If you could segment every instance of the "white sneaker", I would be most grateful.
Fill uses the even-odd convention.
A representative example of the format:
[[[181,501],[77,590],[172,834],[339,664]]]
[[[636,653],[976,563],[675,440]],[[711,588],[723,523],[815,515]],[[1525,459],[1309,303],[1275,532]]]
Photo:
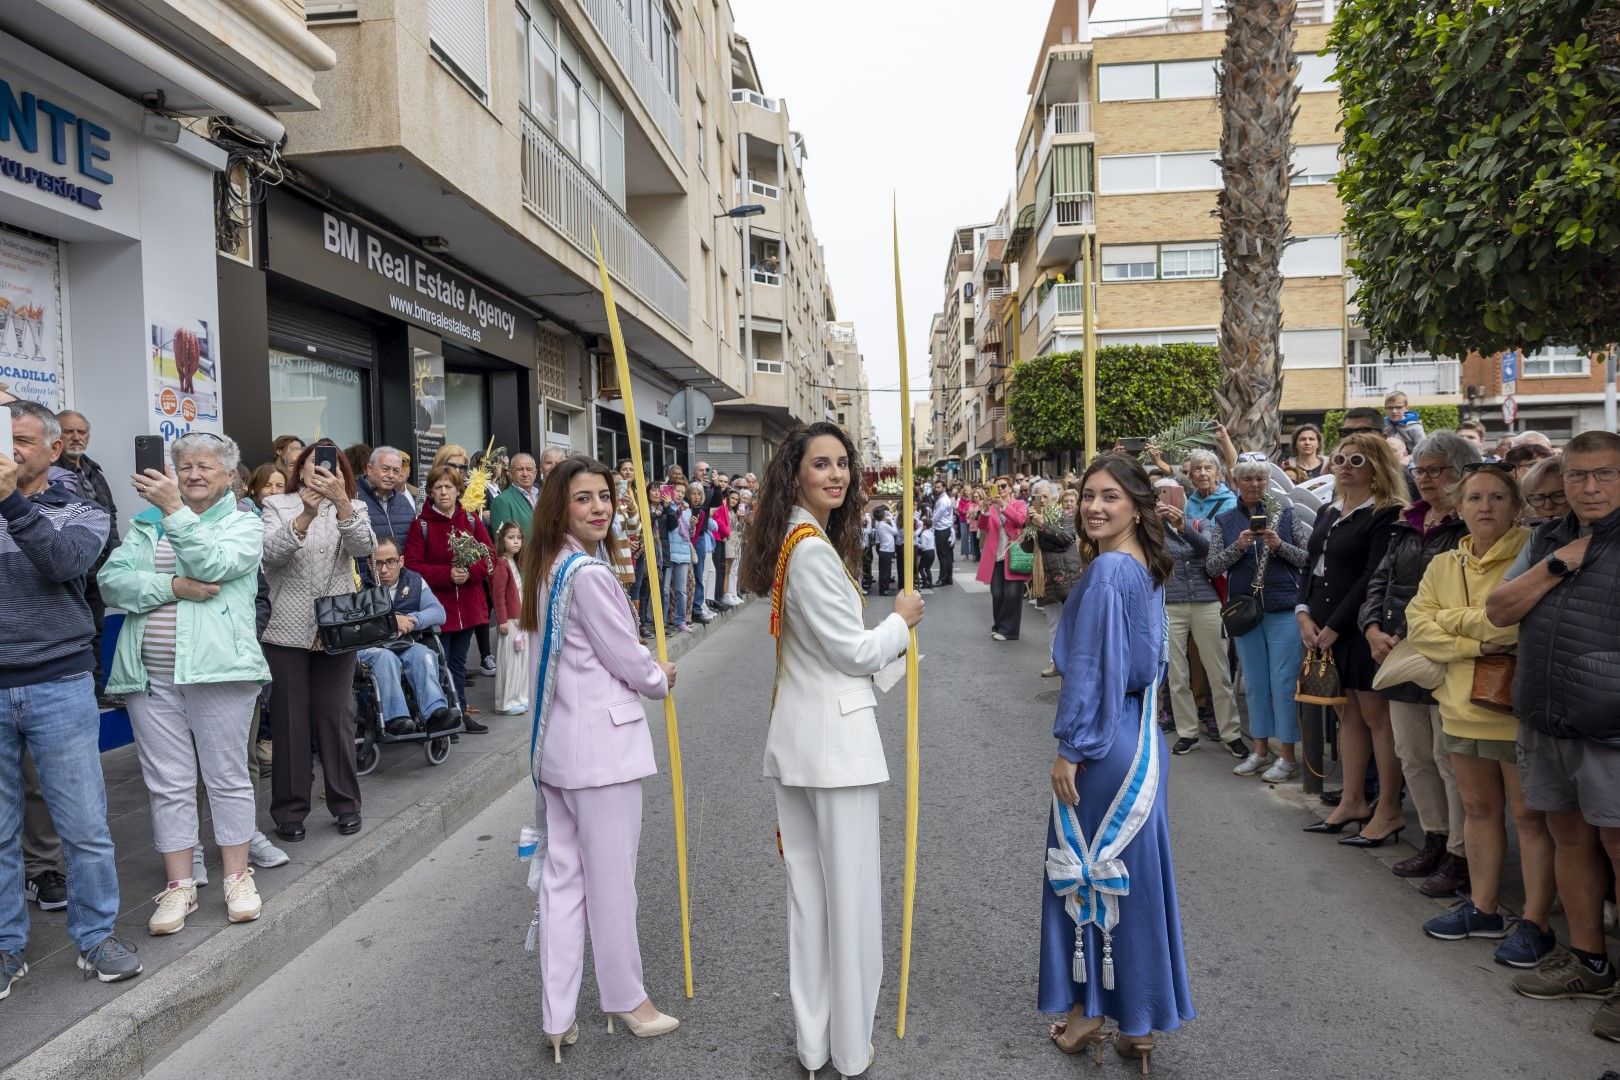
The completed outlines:
[[[1009,639],[998,631],[993,631],[991,635],[992,639],[999,642],[1004,642]]]
[[[256,866],[263,868],[272,868],[287,864],[291,860],[286,852],[275,845],[261,832],[256,832],[249,843],[249,859]]]
[[[253,921],[260,917],[262,910],[262,903],[253,880],[254,869],[250,868],[237,874],[227,875],[224,879],[223,884],[229,921],[235,923]]]
[[[193,884],[199,887],[209,884],[209,879],[205,861],[205,850],[200,844],[193,848],[192,868],[193,872],[192,878]]]
[[[156,897],[157,906],[149,921],[149,933],[154,936],[164,936],[174,934],[184,929],[187,916],[197,910],[196,885],[191,879],[170,882],[167,888]]]
[[[1269,755],[1256,752],[1251,752],[1243,761],[1233,768],[1233,774],[1239,776],[1251,776],[1265,769],[1274,761]]]
[[[1262,780],[1271,783],[1279,783],[1291,781],[1299,776],[1299,767],[1297,763],[1284,760],[1279,758],[1262,776]]]

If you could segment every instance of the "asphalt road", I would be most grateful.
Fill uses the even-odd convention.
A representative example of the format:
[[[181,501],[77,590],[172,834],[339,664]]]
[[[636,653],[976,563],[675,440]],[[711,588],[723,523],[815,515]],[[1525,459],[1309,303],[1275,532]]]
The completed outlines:
[[[1298,796],[1230,776],[1231,758],[1207,743],[1191,756],[1171,759],[1171,818],[1197,1021],[1161,1039],[1151,1072],[1162,1078],[1369,1078],[1591,1080],[1620,1065],[1620,1048],[1589,1034],[1593,1002],[1535,1002],[1514,995],[1487,942],[1431,942],[1417,928],[1443,907],[1388,873],[1384,861],[1299,831],[1309,819]],[[1094,1072],[1052,1048],[1034,1003],[1052,705],[1036,697],[1057,687],[1036,674],[1046,661],[1044,621],[1027,608],[1022,641],[998,645],[989,639],[989,596],[971,584],[934,595],[924,627],[922,832],[908,1036],[896,1040],[904,791],[903,688],[879,702],[893,778],[884,795],[886,975],[877,1018],[875,1078],[1042,1077]],[[540,1030],[536,967],[521,943],[534,904],[513,849],[533,801],[526,781],[178,1049],[150,1075],[170,1080],[229,1075],[443,1080],[445,1076],[528,1079],[554,1070]],[[666,1077],[803,1077],[796,1064],[786,978],[786,880],[775,849],[773,803],[760,769],[771,660],[767,605],[757,604],[681,661],[680,711],[688,794],[697,997],[683,1000],[668,772],[648,781],[640,870],[641,941],[649,993],[685,1025],[655,1042],[605,1033],[588,965],[580,1012],[584,1034],[555,1075]],[[1100,1075],[1131,1075],[1132,1065],[1109,1056]],[[872,601],[869,622],[889,605]]]

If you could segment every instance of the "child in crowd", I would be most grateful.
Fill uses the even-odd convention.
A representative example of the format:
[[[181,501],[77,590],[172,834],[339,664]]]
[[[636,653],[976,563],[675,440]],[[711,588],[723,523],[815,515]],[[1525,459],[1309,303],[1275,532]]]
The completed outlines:
[[[508,521],[501,527],[495,539],[496,559],[492,587],[494,607],[499,637],[496,650],[495,710],[500,715],[518,715],[528,711],[530,702],[527,682],[528,660],[524,653],[527,635],[518,628],[521,600],[522,580],[518,565],[523,546],[523,531],[518,521]]]
[[[1385,434],[1399,436],[1405,443],[1409,454],[1427,434],[1417,412],[1409,410],[1407,395],[1400,391],[1393,391],[1385,397]]]
[[[920,589],[932,589],[934,585],[932,571],[935,558],[935,534],[928,516],[919,512],[915,517],[914,525],[916,562],[915,571],[916,587]]]

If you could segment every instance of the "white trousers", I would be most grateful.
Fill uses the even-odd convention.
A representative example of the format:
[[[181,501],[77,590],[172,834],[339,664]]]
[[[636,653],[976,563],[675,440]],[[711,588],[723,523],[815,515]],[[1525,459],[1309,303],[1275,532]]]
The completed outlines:
[[[789,890],[789,980],[800,1062],[809,1070],[818,1070],[829,1061],[843,1074],[853,1076],[866,1070],[883,967],[878,785],[830,789],[793,787],[774,784]]]

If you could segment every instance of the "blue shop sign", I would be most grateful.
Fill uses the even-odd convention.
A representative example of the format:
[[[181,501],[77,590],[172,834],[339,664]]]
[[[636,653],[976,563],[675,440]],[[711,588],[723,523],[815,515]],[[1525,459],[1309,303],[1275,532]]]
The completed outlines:
[[[71,159],[78,176],[111,186],[115,177],[99,165],[110,160],[110,152],[105,143],[112,135],[107,129],[61,105],[27,91],[17,94],[8,81],[0,78],[0,144],[13,144],[27,154],[39,154],[42,145],[47,146],[52,163],[66,167]],[[75,176],[51,173],[0,153],[0,176],[41,190],[93,210],[100,210],[102,194],[82,185]]]

